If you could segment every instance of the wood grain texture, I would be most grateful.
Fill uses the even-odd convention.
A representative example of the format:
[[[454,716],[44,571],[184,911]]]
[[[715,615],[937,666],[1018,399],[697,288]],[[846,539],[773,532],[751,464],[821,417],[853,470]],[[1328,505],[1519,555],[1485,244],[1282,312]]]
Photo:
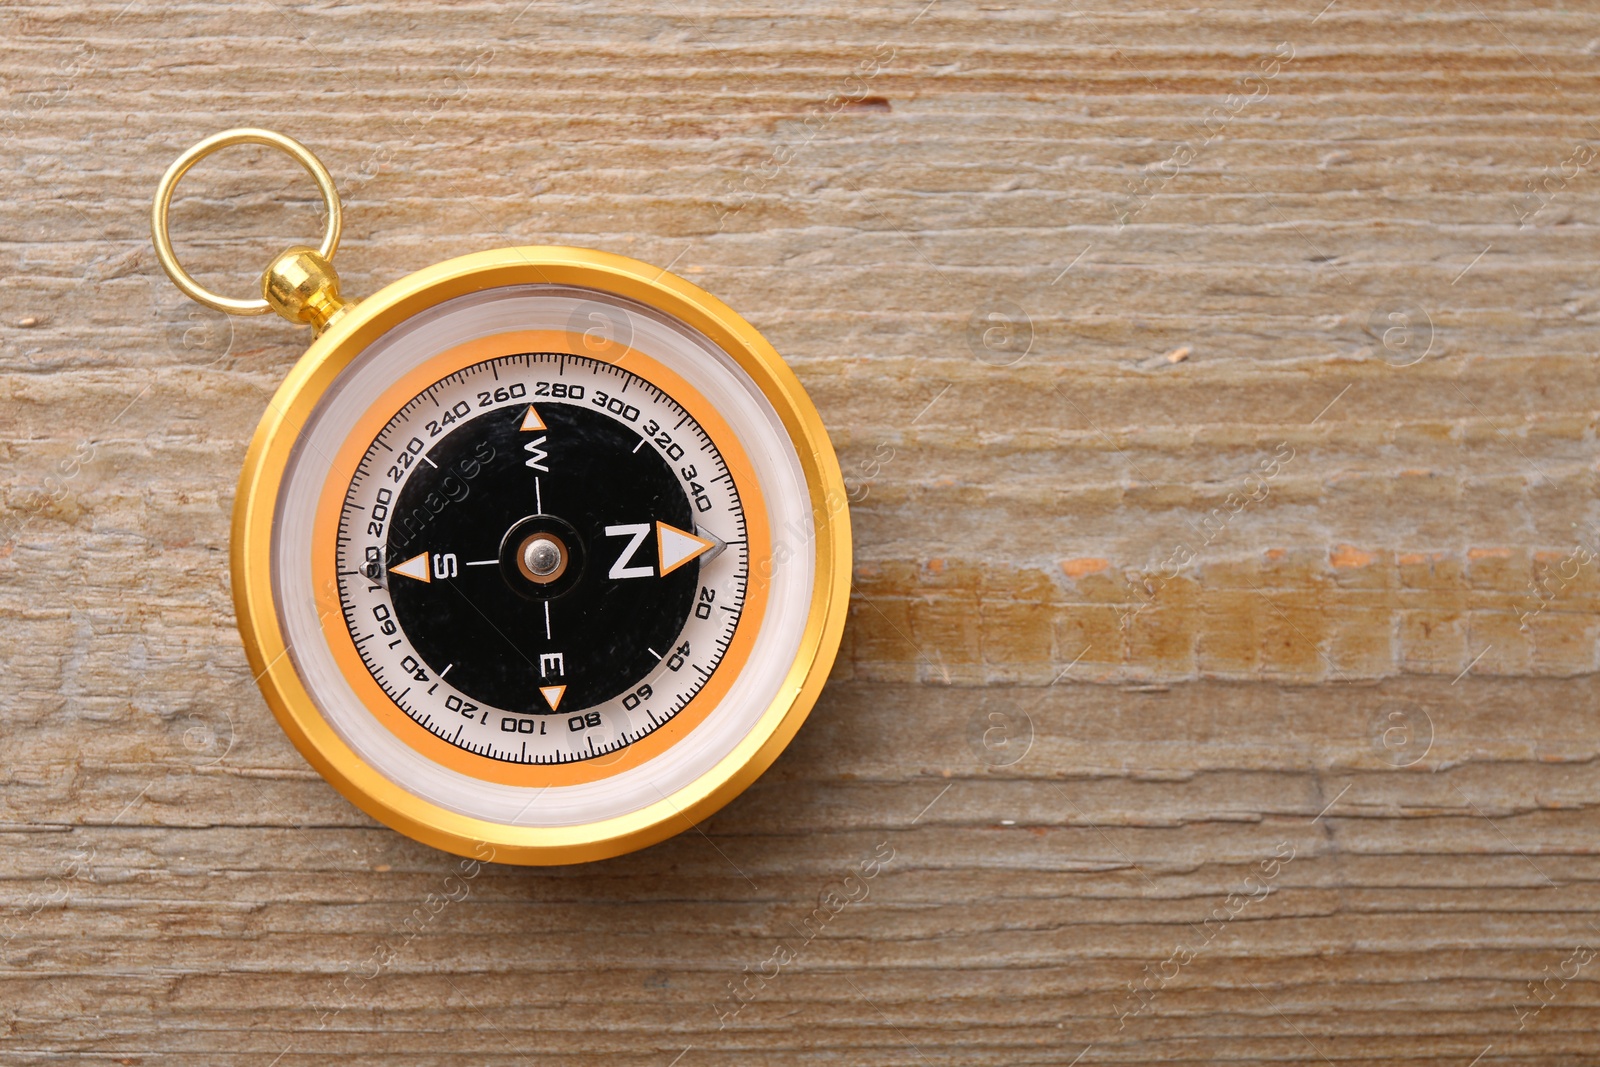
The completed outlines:
[[[1561,1065],[1600,1062],[1600,930],[1597,490],[1600,10],[1595,5],[1248,3],[1204,9],[1083,2],[836,4],[168,4],[118,1],[0,8],[4,193],[0,209],[0,672],[5,782],[0,794],[0,1060],[8,1063],[313,1064],[1276,1064]],[[339,179],[347,214],[339,268],[354,295],[445,257],[511,243],[578,243],[671,265],[747,315],[791,361],[831,427],[856,503],[857,589],[836,677],[793,747],[750,792],[699,828],[631,857],[556,871],[483,866],[463,901],[441,902],[457,862],[377,826],[337,796],[288,745],[257,694],[235,633],[225,568],[234,482],[253,425],[306,339],[277,321],[227,320],[186,303],[156,268],[145,230],[149,196],[169,160],[203,134],[244,123],[272,126],[308,142]],[[174,217],[181,252],[207,284],[239,293],[278,247],[319,232],[315,191],[290,162],[252,148],[206,164],[186,179]],[[844,878],[889,851],[862,900],[844,903]]]

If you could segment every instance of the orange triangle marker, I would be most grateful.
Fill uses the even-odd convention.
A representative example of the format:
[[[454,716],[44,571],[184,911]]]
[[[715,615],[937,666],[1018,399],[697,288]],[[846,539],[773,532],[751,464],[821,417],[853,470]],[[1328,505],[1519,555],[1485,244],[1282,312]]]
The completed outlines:
[[[556,711],[564,695],[565,685],[540,687],[539,691],[543,695],[552,711]]]
[[[389,568],[390,572],[398,574],[426,583],[431,582],[428,555],[425,551],[401,563]]]
[[[530,404],[520,427],[521,431],[533,431],[546,430],[547,426],[538,415],[534,407]]]
[[[658,520],[656,524],[657,528],[659,575],[663,577],[687,563],[716,547],[716,542],[677,528]]]

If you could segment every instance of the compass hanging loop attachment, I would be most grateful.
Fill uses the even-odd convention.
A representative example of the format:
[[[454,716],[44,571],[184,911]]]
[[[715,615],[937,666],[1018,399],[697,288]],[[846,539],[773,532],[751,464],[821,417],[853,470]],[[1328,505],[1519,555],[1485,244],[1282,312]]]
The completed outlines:
[[[338,275],[329,260],[317,251],[308,247],[293,247],[277,256],[262,277],[261,283],[265,301],[281,316],[289,321],[310,326],[319,335],[332,320],[347,308],[354,306],[354,301],[346,301],[340,296]]]
[[[151,214],[152,238],[158,260],[172,282],[193,300],[216,310],[239,315],[258,315],[273,309],[289,321],[312,326],[319,333],[342,309],[351,305],[338,294],[338,277],[330,262],[339,242],[342,222],[341,206],[335,184],[327,169],[305,146],[281,133],[259,128],[235,128],[209,136],[187,149],[168,169],[157,186]],[[198,162],[223,148],[242,144],[257,144],[280,149],[295,159],[316,181],[327,209],[327,224],[323,239],[317,248],[293,247],[276,257],[261,279],[262,298],[255,299],[228,298],[200,286],[179,263],[171,242],[168,219],[172,197],[179,180]]]

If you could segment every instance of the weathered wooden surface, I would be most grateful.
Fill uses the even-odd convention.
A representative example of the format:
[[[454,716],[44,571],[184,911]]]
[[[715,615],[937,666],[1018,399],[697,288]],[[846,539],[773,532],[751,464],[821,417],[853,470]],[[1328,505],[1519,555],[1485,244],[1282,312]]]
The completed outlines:
[[[0,699],[4,712],[0,1059],[7,1063],[428,1064],[1576,1064],[1600,1055],[1597,719],[1597,526],[1597,12],[1483,1],[1377,9],[1341,2],[1139,9],[1103,2],[705,7],[694,5],[167,5],[121,1],[0,9],[5,195],[0,201]],[[465,900],[428,910],[455,862],[370,823],[306,768],[257,697],[232,624],[225,556],[234,482],[253,423],[306,340],[275,320],[225,320],[187,305],[155,268],[145,232],[148,197],[167,162],[199,136],[238,124],[268,124],[309,142],[340,179],[348,210],[340,267],[353,294],[450,255],[515,242],[573,242],[667,263],[744,311],[792,361],[832,428],[857,498],[857,596],[837,677],[795,745],[755,788],[700,829],[634,856],[570,870],[483,869]],[[207,282],[242,292],[270,252],[318,231],[314,190],[287,160],[244,149],[191,174],[176,213],[181,249]],[[863,901],[815,911],[860,863],[894,850]],[[774,962],[736,1016],[728,990]]]

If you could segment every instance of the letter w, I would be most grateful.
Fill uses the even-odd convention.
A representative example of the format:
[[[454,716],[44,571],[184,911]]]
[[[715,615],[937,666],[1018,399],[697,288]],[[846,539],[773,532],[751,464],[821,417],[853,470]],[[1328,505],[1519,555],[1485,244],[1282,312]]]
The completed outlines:
[[[545,443],[547,438],[542,436],[524,445],[525,450],[533,454],[526,462],[525,466],[549,473],[549,469],[542,463],[548,456],[548,452],[539,447]]]

